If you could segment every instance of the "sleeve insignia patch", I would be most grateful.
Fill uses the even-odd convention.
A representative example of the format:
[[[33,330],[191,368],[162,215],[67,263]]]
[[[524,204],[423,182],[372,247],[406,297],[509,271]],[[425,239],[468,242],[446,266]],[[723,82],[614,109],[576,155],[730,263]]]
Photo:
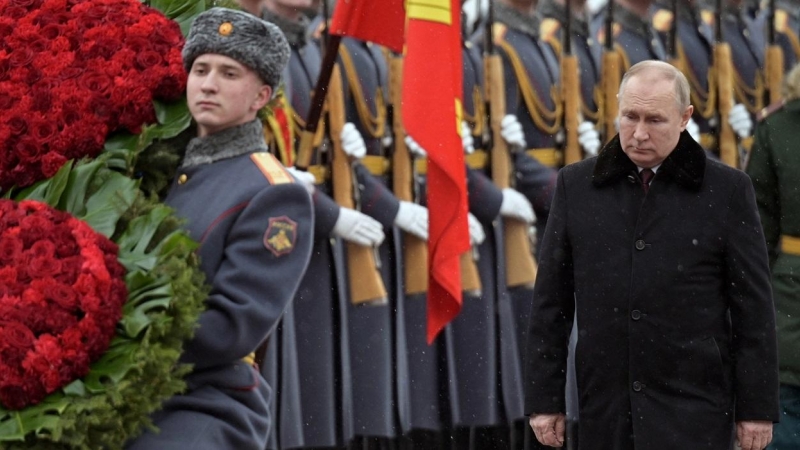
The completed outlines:
[[[297,223],[286,216],[274,217],[269,219],[269,225],[265,233],[263,240],[265,247],[277,257],[283,256],[292,252],[294,248],[297,235]]]

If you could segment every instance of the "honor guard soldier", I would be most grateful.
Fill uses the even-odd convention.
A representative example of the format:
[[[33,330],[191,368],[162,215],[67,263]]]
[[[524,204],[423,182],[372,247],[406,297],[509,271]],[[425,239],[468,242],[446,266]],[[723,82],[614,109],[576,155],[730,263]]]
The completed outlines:
[[[389,95],[388,66],[384,47],[344,36],[339,47],[339,65],[342,75],[342,91],[347,122],[353,123],[365,142],[365,150],[348,153],[355,161],[353,168],[357,181],[360,210],[380,222],[386,231],[386,240],[377,248],[378,266],[387,295],[382,301],[359,304],[349,304],[348,315],[353,402],[353,423],[356,437],[352,445],[365,448],[383,448],[400,435],[399,424],[407,418],[407,411],[398,408],[408,404],[402,398],[402,387],[407,385],[407,371],[398,355],[405,353],[406,339],[403,320],[395,313],[397,306],[404,304],[401,278],[402,256],[400,229],[424,241],[428,239],[428,213],[425,207],[409,201],[399,201],[390,190],[390,161],[387,157],[387,149],[392,143],[387,107]]]
[[[507,0],[498,0],[491,4],[493,21],[489,21],[472,39],[488,58],[497,59],[497,70],[485,76],[502,80],[504,91],[489,96],[487,100],[491,106],[501,97],[499,107],[490,109],[492,128],[491,158],[493,167],[507,159],[510,163],[509,173],[493,177],[495,183],[504,188],[510,186],[525,196],[534,209],[539,233],[545,228],[557,169],[565,162],[559,143],[562,127],[563,106],[559,89],[559,71],[557,59],[550,48],[539,39],[539,23],[535,14],[533,1],[514,2]],[[509,276],[509,270],[520,269],[503,261],[496,264],[502,267],[502,279],[496,281],[497,336],[502,342],[498,347],[500,362],[502,415],[493,430],[485,430],[487,436],[505,430],[511,423],[521,430],[524,426],[523,412],[516,393],[522,389],[521,380],[515,377],[522,372],[519,363],[524,349],[518,343],[525,342],[526,320],[530,306],[535,269],[531,242],[523,235],[525,254],[519,256],[530,261],[528,275],[516,280]],[[521,130],[513,145],[505,145],[506,137],[500,129],[509,119],[508,114]],[[522,220],[512,226],[529,229],[531,225]],[[484,89],[488,94],[496,82],[484,82]],[[509,235],[499,241],[509,251]],[[494,153],[498,143],[508,149]],[[512,439],[516,439],[517,433],[512,433]],[[517,251],[520,245],[512,245]]]
[[[780,387],[780,423],[776,424],[773,431],[773,441],[768,450],[800,448],[800,410],[797,406],[800,402],[800,282],[796,274],[800,268],[800,196],[796,195],[800,187],[800,155],[796,147],[796,130],[800,122],[800,65],[788,74],[783,88],[784,99],[766,108],[760,115],[746,171],[752,180],[769,253],[773,292],[776,309]]]
[[[730,67],[731,60],[714,61],[715,47],[725,42],[715,39],[715,29],[702,20],[699,4],[692,0],[676,0],[677,17],[673,12],[673,5],[667,0],[658,0],[654,9],[652,22],[666,43],[673,26],[671,21],[675,20],[676,45],[675,58],[671,63],[682,71],[691,84],[691,102],[695,107],[692,120],[699,128],[701,146],[717,158],[721,157],[721,143],[722,130],[729,126],[741,140],[748,137],[752,134],[752,120],[744,105],[735,103],[732,99],[733,92],[723,92],[719,87],[729,85],[720,77],[733,75],[723,67]],[[719,111],[723,95],[728,96],[730,105],[727,111]],[[688,127],[691,135],[697,140],[691,122]],[[726,123],[721,121],[720,117],[727,117]],[[731,137],[736,141],[736,135]],[[732,84],[732,77],[728,82]]]
[[[309,194],[268,151],[257,112],[269,101],[278,85],[289,55],[289,47],[278,27],[243,12],[214,7],[196,17],[183,50],[184,65],[188,73],[187,101],[199,133],[189,144],[166,201],[185,221],[190,235],[200,243],[198,254],[210,288],[206,311],[201,315],[194,338],[186,344],[181,362],[193,364],[193,372],[186,377],[187,391],[165,402],[163,409],[152,416],[158,432],[148,432],[128,445],[131,450],[170,449],[264,449],[270,428],[271,390],[253,363],[253,352],[269,336],[294,295],[312,252],[313,213]]]
[[[281,357],[270,370],[274,377],[282,381],[278,391],[280,408],[279,433],[275,433],[271,448],[310,448],[343,446],[352,436],[349,364],[346,329],[339,325],[347,322],[343,315],[347,307],[346,266],[343,262],[341,244],[336,238],[370,247],[381,243],[384,237],[383,228],[377,221],[358,211],[337,205],[330,196],[331,186],[330,153],[317,146],[307,172],[292,169],[294,174],[307,180],[314,204],[315,216],[314,256],[300,285],[289,320],[288,311],[283,323],[281,339],[270,340],[269,355],[274,359]],[[321,54],[318,44],[308,38],[309,19],[304,13],[313,7],[311,1],[259,0],[241,3],[246,9],[279,26],[286,36],[291,48],[291,54],[285,75],[286,87],[281,109],[274,108],[267,120],[281,158],[287,166],[295,163],[299,144],[299,131],[304,128],[311,105],[313,89],[320,72]],[[352,125],[342,132],[341,141],[357,146],[364,146]]]
[[[597,127],[602,124],[601,111],[602,94],[600,90],[601,73],[600,68],[602,50],[590,32],[584,9],[585,0],[575,0],[570,2],[570,16],[564,0],[542,0],[537,6],[536,12],[540,20],[540,35],[542,40],[549,45],[558,59],[561,70],[561,78],[562,100],[564,104],[564,132],[569,134],[567,117],[571,114],[575,114],[575,123],[579,124],[576,131],[577,142],[579,143],[582,157],[596,156],[601,144]],[[572,94],[573,82],[580,97],[579,104],[579,111],[568,111],[566,96]],[[577,59],[578,74],[567,74],[564,70],[565,56]],[[564,34],[568,28],[571,36],[566,40]],[[565,42],[570,42],[570,49],[563,48]],[[570,139],[564,138],[563,146],[567,145]],[[569,155],[565,155],[565,163],[576,162],[567,160]]]
[[[800,59],[800,3],[796,0],[775,0],[774,23],[777,44],[781,47],[783,55],[785,72],[789,72]],[[765,37],[768,27],[767,23],[772,13],[768,7],[765,6],[761,8],[756,19],[756,27],[763,31],[760,36]]]
[[[727,0],[723,3],[724,9],[719,13],[724,40],[730,45],[732,59],[734,96],[734,101],[746,108],[750,116],[751,121],[755,120],[757,113],[765,107],[767,85],[765,71],[761,70],[764,66],[765,50],[763,39],[752,39],[758,33],[753,20],[745,15],[743,0]],[[701,17],[706,24],[713,29],[715,25],[716,17],[714,6],[705,2],[701,12]],[[744,150],[749,151],[752,144],[752,137],[748,136],[741,141]]]

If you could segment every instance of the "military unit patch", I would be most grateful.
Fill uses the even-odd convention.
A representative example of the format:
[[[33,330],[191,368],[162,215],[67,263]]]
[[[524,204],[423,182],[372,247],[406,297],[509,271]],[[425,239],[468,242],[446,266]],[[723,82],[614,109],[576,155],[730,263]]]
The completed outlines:
[[[263,240],[265,247],[278,257],[291,253],[294,248],[297,235],[297,223],[286,216],[273,217],[269,219],[269,225],[265,233]]]

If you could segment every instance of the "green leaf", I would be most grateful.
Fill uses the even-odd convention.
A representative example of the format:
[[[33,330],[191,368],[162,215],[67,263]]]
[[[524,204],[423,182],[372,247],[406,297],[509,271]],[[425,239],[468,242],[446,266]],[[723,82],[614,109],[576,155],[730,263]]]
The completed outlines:
[[[93,393],[102,392],[106,390],[105,382],[119,383],[129,371],[135,368],[136,366],[133,356],[141,343],[134,341],[124,340],[114,345],[112,345],[100,359],[92,365],[92,370],[83,380],[85,386],[88,392]]]
[[[65,188],[69,178],[69,174],[72,168],[73,162],[74,161],[70,160],[62,166],[56,174],[52,178],[45,180],[39,182],[18,192],[13,197],[16,201],[27,200],[34,200],[47,203],[52,206],[56,206]]]
[[[84,383],[80,380],[76,380],[63,388],[63,392],[67,395],[73,396],[82,397],[86,396],[86,389]]]
[[[133,151],[137,149],[139,141],[139,134],[135,135],[127,132],[118,132],[109,137],[106,141],[104,147],[104,151],[122,150]]]
[[[172,208],[165,206],[159,206],[154,208],[145,216],[138,217],[131,222],[128,227],[128,231],[119,238],[118,245],[123,248],[134,253],[144,253],[149,244],[162,222],[173,213]]]
[[[48,397],[40,404],[27,407],[20,411],[10,411],[7,416],[0,421],[0,441],[23,441],[26,435],[32,432],[38,434],[45,430],[52,430],[59,426],[59,415],[67,408],[67,403],[63,401],[63,395],[59,394],[55,394]]]
[[[97,170],[102,166],[100,160],[87,163],[80,163],[70,172],[68,181],[63,194],[56,207],[77,216],[85,214],[85,203],[88,187]]]
[[[162,311],[168,308],[172,298],[168,296],[161,296],[157,298],[143,303],[135,308],[132,313],[126,314],[121,322],[127,335],[133,338],[138,336],[140,332],[148,327],[157,318],[152,316],[150,313]]]
[[[195,16],[202,12],[205,8],[205,2],[194,0],[152,0],[148,3],[153,7],[161,11],[168,17],[176,21],[180,26],[184,36],[188,35],[188,31]]]
[[[104,183],[102,187],[89,198],[86,203],[86,214],[80,218],[89,224],[96,231],[108,237],[113,235],[118,220],[131,206],[138,193],[137,182],[117,173],[113,173],[111,177]]]

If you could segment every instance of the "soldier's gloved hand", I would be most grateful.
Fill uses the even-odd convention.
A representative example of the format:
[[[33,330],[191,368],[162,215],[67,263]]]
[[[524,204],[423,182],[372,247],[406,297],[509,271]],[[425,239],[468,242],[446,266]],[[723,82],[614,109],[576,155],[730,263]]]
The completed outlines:
[[[694,119],[690,118],[688,122],[685,130],[689,133],[693,140],[700,144],[701,139],[701,135],[699,126]]]
[[[510,150],[515,151],[526,149],[526,143],[522,126],[518,119],[515,115],[510,114],[505,116],[504,116],[501,122],[501,136],[507,143],[511,147]]]
[[[412,234],[424,240],[428,240],[428,209],[417,204],[405,201],[400,201],[399,209],[394,221],[395,225],[404,231]]]
[[[385,237],[383,227],[379,222],[363,213],[349,208],[339,208],[339,215],[332,231],[333,234],[347,241],[351,242],[364,246],[379,246],[383,241]]]
[[[348,122],[343,127],[340,135],[343,151],[348,155],[354,158],[359,159],[363,158],[366,154],[366,145],[360,133],[352,123]]]
[[[753,127],[753,123],[750,115],[746,108],[743,104],[739,103],[731,108],[728,115],[728,122],[736,134],[741,138],[745,138],[751,135]]]
[[[526,197],[519,192],[511,188],[506,188],[502,190],[503,197],[500,209],[500,216],[517,219],[530,224],[535,222],[535,215],[532,206]]]
[[[287,171],[296,178],[299,183],[304,186],[310,195],[314,193],[316,179],[315,179],[314,175],[306,171],[297,170],[294,166],[291,167],[287,167]]]
[[[465,154],[470,154],[474,152],[474,140],[472,134],[472,130],[466,121],[462,121],[461,134],[462,142],[462,146]]]
[[[470,238],[470,242],[473,246],[482,244],[486,240],[486,235],[483,227],[479,220],[471,213],[468,213],[468,225]]]
[[[588,156],[596,156],[601,146],[601,142],[599,137],[599,133],[592,122],[588,121],[583,121],[578,127],[578,142]]]
[[[427,158],[427,152],[410,136],[406,136],[404,140],[409,152],[411,152],[413,156],[420,158]]]

